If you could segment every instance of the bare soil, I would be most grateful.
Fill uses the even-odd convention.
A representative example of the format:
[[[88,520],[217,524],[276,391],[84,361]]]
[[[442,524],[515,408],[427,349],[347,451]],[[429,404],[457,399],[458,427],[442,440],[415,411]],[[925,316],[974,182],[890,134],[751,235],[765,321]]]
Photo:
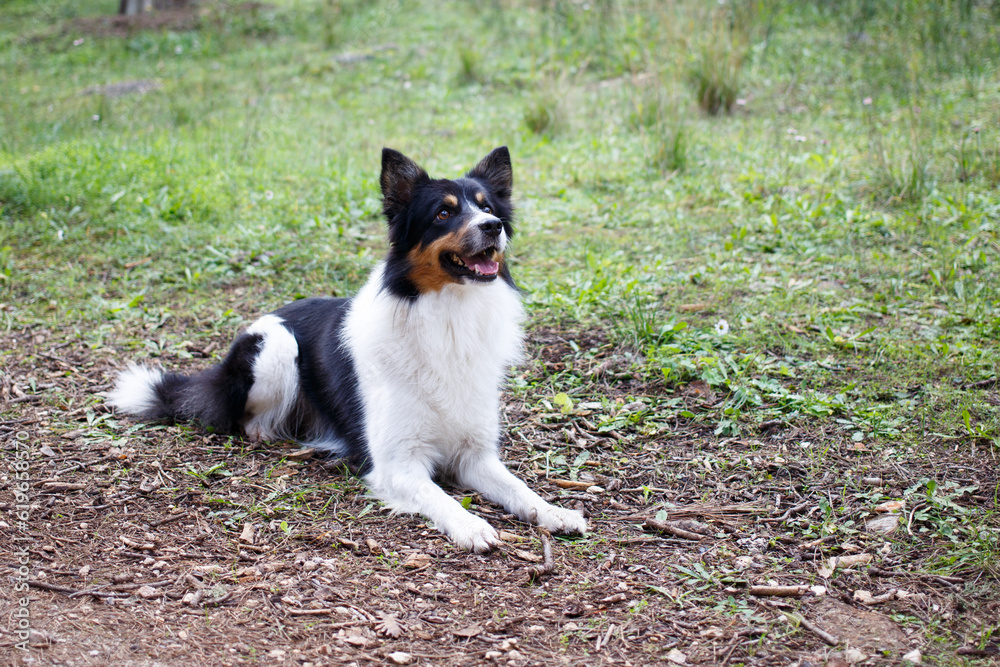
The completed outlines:
[[[505,459],[539,493],[589,514],[593,533],[583,540],[552,540],[553,572],[533,579],[528,572],[541,564],[543,536],[475,495],[472,508],[507,533],[505,547],[487,556],[460,552],[418,517],[392,516],[366,495],[363,483],[341,464],[281,443],[264,446],[205,433],[193,426],[101,422],[107,413],[94,393],[108,388],[114,371],[135,351],[89,345],[68,333],[35,328],[6,334],[0,341],[7,367],[0,393],[0,447],[7,463],[0,478],[0,564],[0,654],[21,665],[433,664],[591,665],[698,664],[821,665],[857,648],[867,664],[899,664],[900,656],[916,648],[944,662],[957,661],[962,647],[988,657],[997,645],[978,642],[979,632],[1000,616],[995,569],[972,563],[947,578],[934,575],[934,567],[954,551],[946,541],[923,538],[907,507],[893,536],[866,533],[862,525],[872,509],[860,492],[877,489],[896,496],[920,477],[946,477],[984,490],[964,501],[998,509],[992,491],[1000,482],[996,463],[932,442],[919,453],[856,446],[830,425],[772,426],[754,438],[722,439],[682,419],[655,432],[632,426],[601,433],[584,412],[551,413],[511,396],[505,405]],[[600,332],[533,331],[530,359],[519,372],[532,381],[585,364],[590,384],[578,394],[625,400],[662,397],[666,389],[642,384]],[[30,516],[22,527],[15,518],[13,463],[17,446],[30,448]],[[221,338],[187,347],[192,358],[160,358],[168,368],[200,367],[229,341]],[[810,526],[822,524],[821,499],[836,507],[836,522],[855,521],[858,533],[811,537]],[[22,595],[30,596],[30,650],[19,650],[14,613]],[[643,528],[662,509],[673,526],[691,528],[686,538]],[[28,548],[30,592],[14,594],[20,546]],[[867,556],[872,560],[839,567],[827,579],[819,574],[831,556]],[[804,586],[793,596],[751,595],[749,586]],[[552,464],[557,453],[572,461],[588,453],[574,476]],[[693,411],[707,398],[697,387],[678,393]],[[835,637],[833,648],[797,618]],[[568,341],[597,355],[583,362]],[[801,442],[822,443],[822,457]]]

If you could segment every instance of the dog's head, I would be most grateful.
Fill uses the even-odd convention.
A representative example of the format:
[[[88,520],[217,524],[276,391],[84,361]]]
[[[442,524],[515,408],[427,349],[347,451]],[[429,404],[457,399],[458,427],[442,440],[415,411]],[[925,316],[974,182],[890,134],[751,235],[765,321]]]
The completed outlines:
[[[389,226],[390,251],[385,274],[386,286],[398,296],[410,298],[436,291],[450,284],[490,283],[499,278],[513,285],[505,259],[505,252],[512,233],[512,171],[509,153],[505,146],[494,150],[462,178],[453,180],[431,179],[421,167],[398,151],[383,148],[380,180],[383,197],[383,207]]]

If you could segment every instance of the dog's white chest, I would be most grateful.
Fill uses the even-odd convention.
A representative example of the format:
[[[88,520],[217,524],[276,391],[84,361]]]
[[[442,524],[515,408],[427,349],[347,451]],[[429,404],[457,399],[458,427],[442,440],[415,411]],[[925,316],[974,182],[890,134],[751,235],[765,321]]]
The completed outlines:
[[[450,285],[436,293],[420,297],[412,303],[402,303],[378,290],[380,269],[375,271],[370,281],[355,298],[345,329],[357,368],[360,393],[366,413],[366,430],[370,446],[380,447],[392,442],[409,442],[437,449],[438,458],[451,459],[451,449],[472,444],[494,446],[498,431],[499,393],[507,368],[521,357],[523,308],[516,292],[508,285],[499,281],[486,285]]]

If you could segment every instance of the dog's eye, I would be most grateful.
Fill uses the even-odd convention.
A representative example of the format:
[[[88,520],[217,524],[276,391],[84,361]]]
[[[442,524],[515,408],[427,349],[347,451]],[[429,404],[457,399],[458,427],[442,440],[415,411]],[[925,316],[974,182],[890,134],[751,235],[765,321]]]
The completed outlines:
[[[450,217],[450,213],[447,209],[443,209],[437,214],[436,219],[441,221],[446,220]]]
[[[484,212],[488,214],[492,214],[493,212],[492,208],[488,205],[483,205],[482,209],[483,211]]]

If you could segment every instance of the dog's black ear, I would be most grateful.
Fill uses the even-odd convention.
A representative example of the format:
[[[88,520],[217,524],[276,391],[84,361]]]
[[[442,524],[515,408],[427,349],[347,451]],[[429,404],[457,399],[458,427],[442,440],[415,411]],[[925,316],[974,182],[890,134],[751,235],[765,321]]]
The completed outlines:
[[[422,181],[428,180],[428,175],[421,167],[398,151],[388,148],[383,148],[380,182],[383,198],[383,209],[390,222],[400,210],[410,202],[415,186]]]
[[[496,195],[504,199],[510,199],[512,192],[513,183],[512,166],[509,152],[507,146],[502,146],[495,149],[484,158],[466,175],[470,178],[474,178],[486,181],[494,191]]]

